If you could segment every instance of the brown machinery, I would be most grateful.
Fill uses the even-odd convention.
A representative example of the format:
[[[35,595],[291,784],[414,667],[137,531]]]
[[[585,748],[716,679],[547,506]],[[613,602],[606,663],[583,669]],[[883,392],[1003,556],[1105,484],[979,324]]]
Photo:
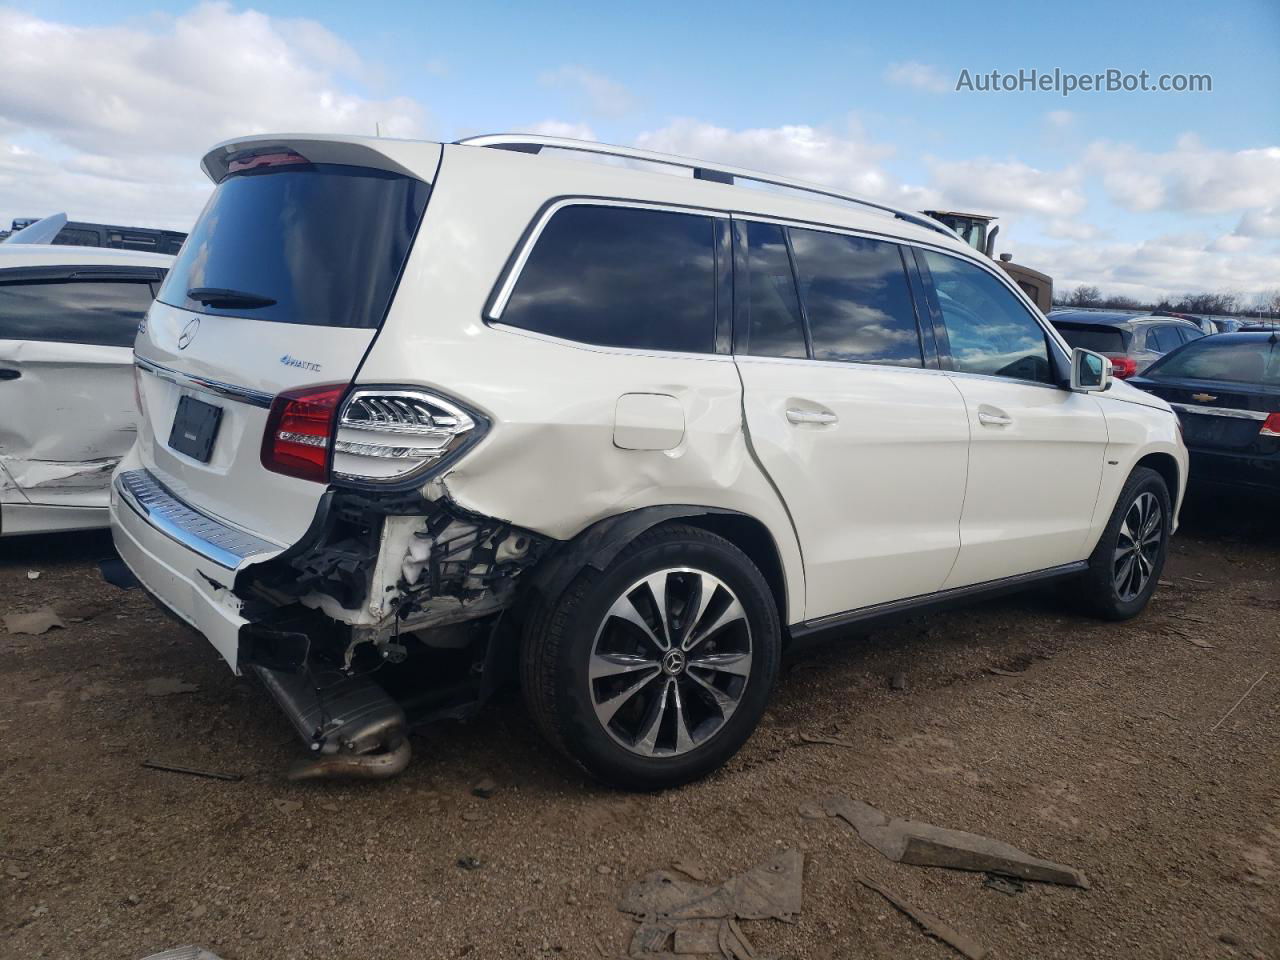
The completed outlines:
[[[993,256],[994,242],[1000,227],[988,227],[996,217],[989,215],[948,211],[923,211],[929,216],[954,230],[966,243],[989,257]],[[998,263],[1037,306],[1044,313],[1048,313],[1052,306],[1052,279],[1047,275],[1024,265],[1012,263],[1012,254],[1000,254]]]

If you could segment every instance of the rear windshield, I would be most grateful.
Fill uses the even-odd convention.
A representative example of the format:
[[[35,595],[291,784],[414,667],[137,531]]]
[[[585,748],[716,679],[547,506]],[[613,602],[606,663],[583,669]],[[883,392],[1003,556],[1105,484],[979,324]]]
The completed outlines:
[[[1280,385],[1280,342],[1272,342],[1272,338],[1258,338],[1236,339],[1236,335],[1229,334],[1199,340],[1185,346],[1149,367],[1144,376],[1156,379],[1192,379],[1272,385]]]
[[[1120,329],[1097,326],[1075,326],[1063,324],[1055,327],[1071,347],[1077,347],[1096,352],[1122,354],[1126,352],[1130,334]]]
[[[218,185],[157,295],[161,302],[201,313],[322,326],[368,328],[380,326],[427,202],[430,187],[421,180],[377,170],[330,164],[294,164],[233,173]],[[191,290],[235,293],[209,303],[187,296]]]

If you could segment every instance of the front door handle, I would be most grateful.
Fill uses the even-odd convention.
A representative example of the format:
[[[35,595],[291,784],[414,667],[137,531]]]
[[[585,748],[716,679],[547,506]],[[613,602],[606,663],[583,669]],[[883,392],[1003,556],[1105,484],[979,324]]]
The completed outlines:
[[[14,369],[0,368],[0,381],[11,380],[17,380],[21,375],[19,371]]]
[[[837,414],[830,412],[805,410],[797,408],[791,408],[786,411],[787,419],[794,424],[832,424],[838,421]]]
[[[1005,415],[983,412],[979,412],[978,417],[980,423],[984,425],[993,426],[1004,426],[1012,423],[1012,418]]]

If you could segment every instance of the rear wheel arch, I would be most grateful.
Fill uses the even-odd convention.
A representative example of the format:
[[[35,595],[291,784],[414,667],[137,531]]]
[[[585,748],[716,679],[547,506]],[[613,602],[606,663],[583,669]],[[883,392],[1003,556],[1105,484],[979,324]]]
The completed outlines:
[[[781,554],[773,535],[762,521],[748,514],[723,508],[695,505],[663,505],[640,508],[597,521],[563,545],[544,561],[532,578],[534,590],[546,600],[555,600],[582,569],[590,567],[603,571],[622,550],[639,535],[661,524],[676,522],[708,531],[727,540],[745,554],[760,571],[770,588],[781,623],[787,624],[788,601],[785,570]]]

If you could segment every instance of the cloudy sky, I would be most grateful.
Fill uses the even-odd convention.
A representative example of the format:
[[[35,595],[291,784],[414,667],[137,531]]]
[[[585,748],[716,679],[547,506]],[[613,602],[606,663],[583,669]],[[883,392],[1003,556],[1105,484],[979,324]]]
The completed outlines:
[[[160,7],[150,3],[61,1],[0,6],[0,221],[64,210],[73,218],[188,229],[210,189],[197,171],[200,154],[219,139],[250,132],[295,130],[353,132],[449,140],[484,131],[549,131],[716,159],[835,185],[906,206],[973,210],[1001,216],[1000,249],[1054,276],[1061,290],[1083,282],[1143,298],[1200,290],[1251,295],[1280,287],[1280,7],[1278,0],[1078,2],[1062,6],[945,0],[871,6],[844,2],[703,4],[457,3],[270,2]],[[1058,70],[1071,73],[1209,74],[1212,92],[985,92],[955,89],[961,75]]]

